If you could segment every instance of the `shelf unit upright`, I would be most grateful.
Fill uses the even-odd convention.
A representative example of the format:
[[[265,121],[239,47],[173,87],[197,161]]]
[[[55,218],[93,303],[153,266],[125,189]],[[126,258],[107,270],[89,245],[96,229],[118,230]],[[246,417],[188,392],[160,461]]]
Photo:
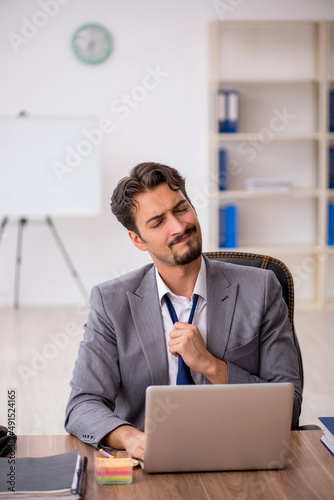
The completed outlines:
[[[330,133],[328,124],[329,120],[329,96],[330,90],[334,90],[334,21],[325,23],[324,45],[326,46],[324,61],[325,71],[323,104],[326,111],[324,114],[324,127],[325,131],[324,148],[325,164],[327,168],[324,173],[325,177],[324,182],[325,188],[324,205],[324,209],[326,212],[325,223],[328,224],[328,216],[327,207],[330,200],[334,202],[334,189],[328,189],[329,167],[329,148],[334,146],[334,133]],[[327,264],[324,270],[324,281],[325,285],[324,302],[333,305],[334,303],[334,247],[327,247],[326,264]]]
[[[334,145],[334,134],[329,134],[329,90],[334,88],[334,22],[290,21],[213,21],[209,27],[209,181],[217,186],[216,193],[210,196],[209,212],[209,250],[222,250],[219,246],[219,206],[232,203],[238,207],[238,247],[232,250],[268,254],[285,262],[294,276],[296,301],[297,305],[322,307],[334,304],[334,248],[327,245],[328,227],[328,201],[334,198],[334,190],[329,190],[329,147]],[[218,90],[237,90],[239,94],[239,127],[236,133],[218,133]],[[288,179],[291,187],[287,192],[256,192],[245,189],[246,180],[255,178],[270,179]],[[220,148],[226,149],[228,186],[226,190],[219,191],[219,152]]]

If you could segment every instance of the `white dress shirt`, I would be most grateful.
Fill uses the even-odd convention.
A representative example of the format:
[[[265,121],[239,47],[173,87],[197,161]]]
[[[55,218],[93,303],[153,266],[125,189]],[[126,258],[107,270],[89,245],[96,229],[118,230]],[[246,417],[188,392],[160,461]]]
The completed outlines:
[[[155,270],[160,304],[163,322],[166,343],[169,371],[169,385],[176,385],[176,380],[178,368],[178,357],[172,355],[169,350],[168,343],[170,340],[170,333],[174,327],[166,304],[163,296],[167,293],[173,305],[179,321],[187,323],[189,318],[192,306],[192,302],[187,297],[174,295],[164,282],[156,269]],[[197,326],[206,346],[207,330],[207,297],[206,274],[206,264],[202,256],[201,267],[195,285],[193,293],[198,295],[198,300],[192,323]],[[205,377],[199,373],[191,370],[192,376],[196,384],[205,384]]]

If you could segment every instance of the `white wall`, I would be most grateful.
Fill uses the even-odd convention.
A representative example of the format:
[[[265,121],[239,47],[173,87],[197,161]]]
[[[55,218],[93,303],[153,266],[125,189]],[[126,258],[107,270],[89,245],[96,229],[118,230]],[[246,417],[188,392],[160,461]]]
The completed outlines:
[[[187,176],[189,193],[198,209],[206,243],[206,200],[203,196],[207,172],[207,29],[208,22],[219,17],[227,19],[334,19],[334,1],[327,0],[168,0],[0,0],[0,51],[1,71],[0,86],[1,116],[14,116],[23,109],[34,116],[92,116],[111,119],[115,126],[114,132],[105,135],[99,150],[102,169],[102,194],[103,208],[100,216],[92,218],[55,218],[55,223],[86,288],[134,268],[148,261],[148,257],[132,247],[126,232],[110,213],[109,204],[112,191],[119,179],[127,174],[132,166],[143,161],[157,161],[174,166]],[[20,298],[21,305],[42,304],[72,304],[82,302],[82,297],[47,227],[28,225],[24,232]],[[88,22],[101,23],[109,29],[114,39],[113,53],[106,62],[95,66],[85,65],[76,59],[71,49],[71,38],[77,27]],[[13,304],[16,240],[16,225],[7,228],[0,246],[0,306]],[[125,94],[131,94],[148,72],[159,68],[163,74],[158,78],[156,88],[123,119],[110,105]],[[36,13],[48,2],[59,6],[58,12],[25,43],[20,43],[15,51],[7,36],[10,32],[21,36],[26,20],[36,19]]]

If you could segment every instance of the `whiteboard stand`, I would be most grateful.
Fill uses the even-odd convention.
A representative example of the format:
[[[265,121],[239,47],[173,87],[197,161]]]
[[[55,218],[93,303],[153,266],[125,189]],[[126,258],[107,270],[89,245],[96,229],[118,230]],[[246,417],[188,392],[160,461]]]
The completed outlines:
[[[86,303],[88,303],[89,296],[73,264],[55,227],[51,217],[46,217],[44,222],[48,225],[61,252],[75,280]],[[22,251],[23,229],[28,223],[28,218],[21,217],[17,222],[18,224],[18,233],[16,257],[15,276],[14,299],[14,307],[19,308],[19,295],[20,275],[22,259]],[[8,217],[4,217],[0,227],[0,241],[9,220]]]

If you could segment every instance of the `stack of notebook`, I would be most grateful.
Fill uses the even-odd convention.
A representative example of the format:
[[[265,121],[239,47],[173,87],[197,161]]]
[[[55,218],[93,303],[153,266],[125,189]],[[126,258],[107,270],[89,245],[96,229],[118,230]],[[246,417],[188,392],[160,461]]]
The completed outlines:
[[[68,498],[72,500],[82,498],[87,457],[80,457],[78,450],[67,453],[53,456],[38,458],[0,458],[0,499],[20,498],[24,499],[54,497]]]
[[[330,452],[334,455],[334,417],[319,417],[319,419],[325,427],[323,436],[321,438],[322,443],[327,447]]]

